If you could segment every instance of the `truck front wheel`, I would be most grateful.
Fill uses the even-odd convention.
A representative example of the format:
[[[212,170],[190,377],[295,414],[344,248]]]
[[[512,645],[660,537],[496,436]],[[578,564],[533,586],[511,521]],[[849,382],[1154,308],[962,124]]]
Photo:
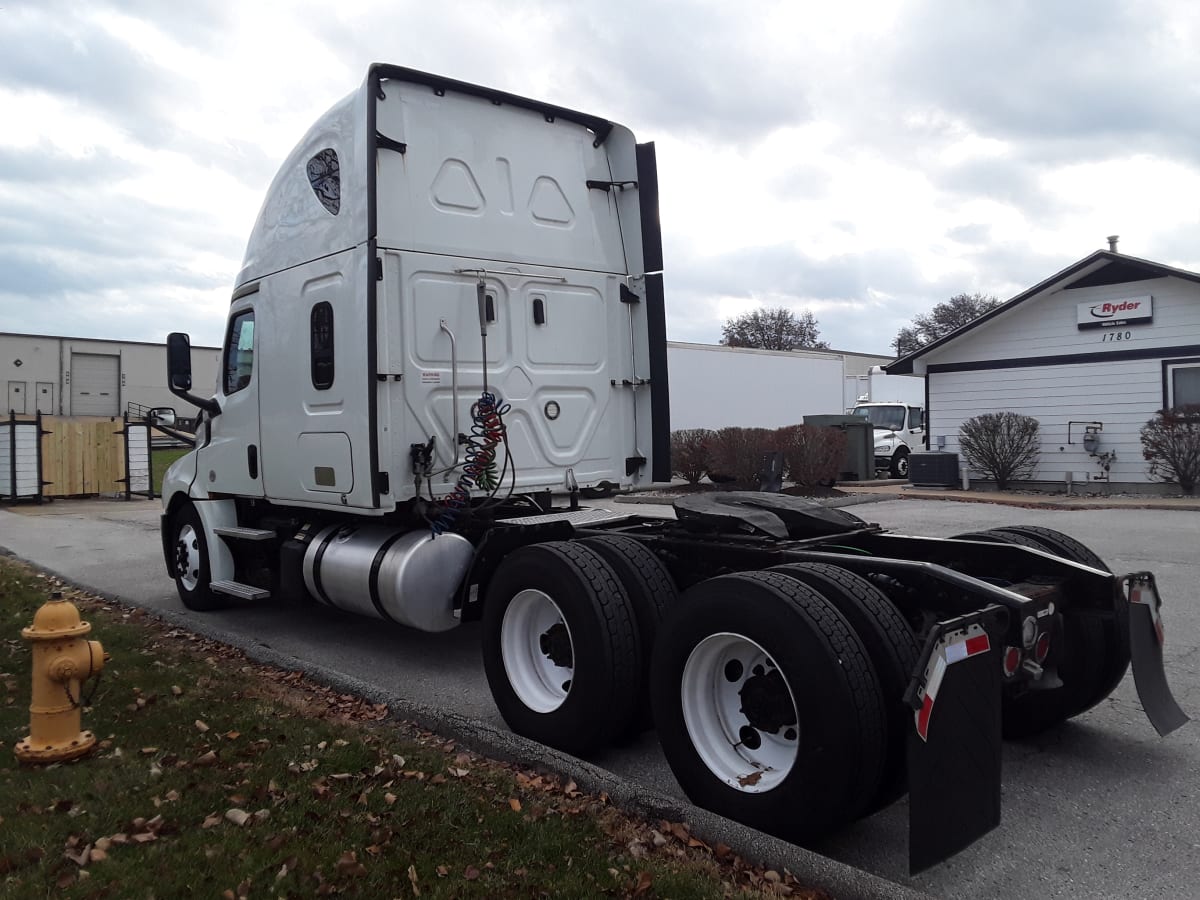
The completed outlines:
[[[643,666],[637,624],[629,599],[613,569],[594,550],[571,541],[529,545],[509,554],[495,572],[483,603],[483,662],[492,695],[505,722],[518,734],[578,756],[600,749],[630,729],[635,716]]]
[[[794,842],[814,839],[852,820],[868,808],[880,783],[887,727],[878,679],[863,644],[844,617],[813,589],[795,579],[772,572],[747,572],[711,578],[689,589],[664,620],[653,655],[651,693],[659,739],[669,765],[688,797],[702,807]]]
[[[187,609],[195,611],[209,611],[227,606],[226,598],[210,591],[210,573],[207,543],[200,517],[193,504],[186,503],[177,510],[172,519],[172,569],[178,593],[183,604]]]
[[[902,447],[896,450],[892,458],[890,465],[890,475],[894,478],[907,478],[909,473],[909,449]]]

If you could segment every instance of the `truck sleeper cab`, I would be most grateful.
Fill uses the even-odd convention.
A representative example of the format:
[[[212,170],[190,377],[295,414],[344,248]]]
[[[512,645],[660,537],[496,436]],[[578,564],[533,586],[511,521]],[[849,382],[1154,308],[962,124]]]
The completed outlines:
[[[1063,534],[1033,527],[998,528],[949,540],[894,535],[846,513],[775,494],[726,492],[677,500],[675,521],[579,507],[581,489],[636,486],[669,477],[666,350],[654,149],[605,119],[399,67],[375,65],[361,88],[322,117],[284,164],[268,193],[233,293],[220,378],[212,398],[192,394],[188,338],[168,338],[169,385],[203,410],[194,450],[173,465],[164,479],[163,555],[185,606],[196,611],[275,597],[309,600],[430,633],[480,620],[485,671],[497,707],[514,732],[582,756],[652,725],[687,796],[705,807],[794,841],[808,842],[910,794],[910,865],[916,870],[942,860],[998,824],[1000,734],[1034,733],[1083,712],[1112,692],[1133,658],[1139,694],[1155,728],[1165,734],[1186,720],[1168,691],[1162,666],[1160,600],[1151,574],[1116,577],[1089,551]]]

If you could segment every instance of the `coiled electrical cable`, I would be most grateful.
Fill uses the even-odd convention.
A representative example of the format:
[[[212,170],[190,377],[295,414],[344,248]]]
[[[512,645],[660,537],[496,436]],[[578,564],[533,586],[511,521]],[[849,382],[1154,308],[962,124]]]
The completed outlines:
[[[496,449],[503,441],[506,445],[506,435],[503,417],[510,409],[510,404],[502,403],[491,391],[484,391],[473,408],[471,433],[466,442],[467,448],[461,474],[449,495],[442,501],[439,513],[429,524],[435,537],[449,530],[464,510],[471,506],[471,491],[474,487],[493,496],[501,483],[496,468]]]

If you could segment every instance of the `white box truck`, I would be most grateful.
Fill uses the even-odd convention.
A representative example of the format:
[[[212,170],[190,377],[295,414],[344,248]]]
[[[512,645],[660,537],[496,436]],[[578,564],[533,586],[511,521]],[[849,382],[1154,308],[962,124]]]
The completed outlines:
[[[776,428],[800,424],[805,416],[835,410],[841,402],[843,363],[840,355],[816,351],[775,351],[670,341],[666,349],[670,378],[670,420],[673,429],[740,427]]]
[[[171,390],[203,409],[194,450],[172,465],[164,479],[163,553],[183,603],[193,611],[272,598],[319,603],[377,618],[388,626],[438,631],[481,619],[484,667],[496,704],[513,731],[576,754],[590,753],[652,721],[675,777],[695,803],[792,840],[808,841],[910,794],[910,866],[923,869],[999,824],[1000,735],[1042,731],[1101,702],[1123,678],[1132,656],[1142,704],[1161,733],[1183,722],[1163,675],[1158,595],[1149,572],[1116,577],[1088,550],[1064,535],[1039,527],[998,528],[948,541],[890,534],[852,515],[776,494],[718,493],[678,500],[675,521],[555,505],[555,497],[608,481],[628,488],[669,473],[667,365],[654,150],[604,118],[396,66],[373,65],[360,88],[320,118],[284,163],[267,194],[233,290],[218,382],[212,396],[193,395],[187,335],[168,337]]]
[[[872,366],[868,374],[868,391],[858,399],[849,414],[867,419],[873,425],[875,466],[877,472],[886,471],[894,478],[907,478],[909,473],[909,456],[912,452],[926,449],[925,412],[925,378],[917,376],[888,375],[881,366]]]

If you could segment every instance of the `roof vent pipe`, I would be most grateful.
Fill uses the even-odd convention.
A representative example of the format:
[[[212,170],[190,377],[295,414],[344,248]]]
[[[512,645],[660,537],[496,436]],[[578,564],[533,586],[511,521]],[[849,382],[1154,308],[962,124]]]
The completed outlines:
[[[1109,252],[1117,252],[1117,248],[1119,237],[1119,235],[1111,235],[1106,238],[1109,245]]]

